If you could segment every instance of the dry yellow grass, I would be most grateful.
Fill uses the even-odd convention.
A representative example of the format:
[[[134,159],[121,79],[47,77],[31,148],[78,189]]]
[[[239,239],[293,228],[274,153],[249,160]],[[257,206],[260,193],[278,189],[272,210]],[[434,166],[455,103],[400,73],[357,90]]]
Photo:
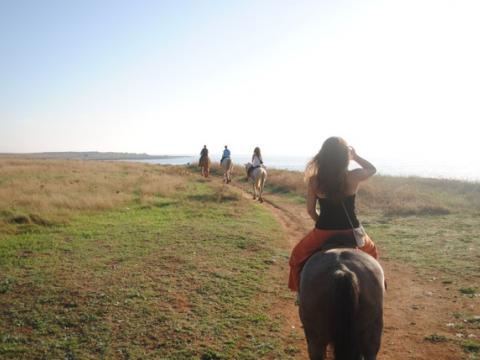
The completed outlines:
[[[412,177],[398,177],[377,175],[361,185],[358,197],[358,206],[360,211],[368,213],[382,213],[386,215],[418,215],[443,214],[459,212],[480,213],[480,184],[455,180],[431,179]],[[301,172],[269,169],[268,174],[267,187],[273,192],[289,192],[303,197],[306,193],[306,186]]]
[[[159,166],[137,163],[64,160],[45,160],[8,157],[0,157],[0,222],[16,221],[45,223],[65,219],[73,213],[106,210],[134,201],[149,203],[160,197],[167,197],[186,185],[186,175],[191,173],[185,167]],[[445,214],[451,212],[480,212],[480,184],[449,180],[377,176],[361,185],[358,206],[362,213],[382,213],[386,215],[402,215]],[[269,169],[267,184],[270,191],[291,193],[303,197],[306,190],[302,172]],[[238,179],[245,177],[245,170],[240,166],[235,166],[234,173]],[[218,175],[222,174],[218,164],[214,164],[212,172]]]
[[[182,169],[137,163],[60,160],[32,160],[0,157],[0,210],[5,215],[15,216],[19,214],[34,215],[49,219],[60,219],[74,212],[106,210],[136,200],[143,202],[153,201],[156,197],[167,197],[185,185],[186,178],[177,173]]]

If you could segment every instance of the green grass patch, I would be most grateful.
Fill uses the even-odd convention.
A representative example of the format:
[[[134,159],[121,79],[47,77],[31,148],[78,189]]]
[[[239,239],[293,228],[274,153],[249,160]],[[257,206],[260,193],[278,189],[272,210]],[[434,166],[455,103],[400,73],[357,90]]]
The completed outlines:
[[[476,289],[472,287],[464,287],[466,288],[461,288],[459,289],[460,293],[464,294],[465,295],[473,295],[471,296],[475,295],[476,291]]]
[[[424,340],[428,341],[432,343],[441,343],[446,342],[448,341],[447,337],[446,337],[442,335],[436,334],[432,334],[430,335],[425,337]]]
[[[379,246],[382,258],[395,261],[399,261],[410,264],[422,273],[441,273],[442,277],[448,279],[442,282],[446,285],[453,284],[462,288],[461,292],[472,293],[480,284],[480,238],[478,230],[478,216],[466,214],[450,214],[439,216],[405,217],[385,217],[381,215],[360,216],[368,233]]]
[[[1,359],[76,358],[94,359],[98,358],[227,359],[233,358],[256,359],[267,355],[276,358],[288,358],[276,333],[280,327],[278,319],[270,317],[268,295],[270,291],[269,270],[275,261],[286,261],[277,246],[283,235],[279,227],[269,212],[259,205],[246,201],[234,190],[192,177],[183,190],[168,197],[158,197],[147,204],[137,201],[105,212],[83,213],[71,217],[68,223],[37,227],[32,231],[1,233],[0,238],[0,354]]]
[[[462,347],[464,350],[465,351],[471,353],[480,353],[480,342],[473,340],[468,340],[462,343]]]

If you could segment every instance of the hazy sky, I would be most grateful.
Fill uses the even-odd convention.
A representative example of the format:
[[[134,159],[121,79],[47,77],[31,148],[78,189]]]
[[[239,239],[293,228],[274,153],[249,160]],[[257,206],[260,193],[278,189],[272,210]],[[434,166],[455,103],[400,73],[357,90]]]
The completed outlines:
[[[72,1],[0,0],[0,152],[17,152],[83,150],[145,152],[154,154],[195,153],[206,143],[213,152],[219,152],[226,143],[237,153],[249,153],[258,144],[266,154],[310,155],[317,151],[326,137],[333,135],[343,136],[365,156],[411,159],[432,158],[449,161],[460,156],[465,164],[478,161],[480,106],[480,0],[326,1],[239,0],[235,1],[126,1],[112,0]]]

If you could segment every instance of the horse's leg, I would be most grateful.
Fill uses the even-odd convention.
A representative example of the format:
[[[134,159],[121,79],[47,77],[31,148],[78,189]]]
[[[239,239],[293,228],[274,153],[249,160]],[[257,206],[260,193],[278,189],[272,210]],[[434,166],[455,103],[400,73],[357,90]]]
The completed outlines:
[[[307,328],[304,328],[307,341],[307,347],[310,360],[324,360],[326,353],[326,349],[328,344],[320,338],[315,330],[312,331]]]
[[[261,203],[262,199],[261,198],[260,183],[258,179],[255,183],[255,187],[257,196],[257,198]]]
[[[261,177],[260,176],[259,187],[259,201],[263,203],[263,193],[264,183],[265,179],[263,173]]]
[[[364,356],[365,360],[375,360],[378,352],[380,348],[383,326],[383,318],[381,314],[372,324],[367,331],[364,332],[361,340],[361,344],[362,352]]]
[[[253,188],[253,200],[256,200],[256,188],[255,179],[252,184]]]
[[[383,278],[382,274],[377,274],[377,277],[373,283],[368,284],[369,291],[364,304],[359,310],[360,314],[359,318],[360,324],[368,324],[366,327],[362,328],[359,337],[360,348],[365,360],[375,360],[380,348],[383,328]]]
[[[324,360],[326,352],[326,345],[324,344],[319,343],[313,344],[309,343],[308,346],[308,350],[309,356],[311,360]]]

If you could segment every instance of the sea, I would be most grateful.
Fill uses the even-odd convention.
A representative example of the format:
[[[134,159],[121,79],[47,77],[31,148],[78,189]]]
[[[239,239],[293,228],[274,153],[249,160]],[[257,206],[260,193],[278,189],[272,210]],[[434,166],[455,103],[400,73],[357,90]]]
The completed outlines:
[[[452,164],[445,162],[436,162],[416,160],[395,160],[395,161],[379,158],[375,159],[369,159],[376,167],[378,173],[382,175],[401,176],[412,176],[428,178],[451,179],[473,182],[480,182],[480,163],[468,164]],[[267,168],[278,169],[282,169],[294,171],[304,171],[307,163],[312,157],[302,156],[280,156],[264,156],[264,163]],[[175,165],[181,165],[194,164],[198,163],[198,156],[177,156],[159,159],[131,160],[137,162],[141,162],[154,164]],[[243,165],[251,160],[251,155],[238,155],[232,157],[233,163]],[[212,161],[219,161],[221,156],[211,155]],[[352,168],[357,167],[352,161]]]

